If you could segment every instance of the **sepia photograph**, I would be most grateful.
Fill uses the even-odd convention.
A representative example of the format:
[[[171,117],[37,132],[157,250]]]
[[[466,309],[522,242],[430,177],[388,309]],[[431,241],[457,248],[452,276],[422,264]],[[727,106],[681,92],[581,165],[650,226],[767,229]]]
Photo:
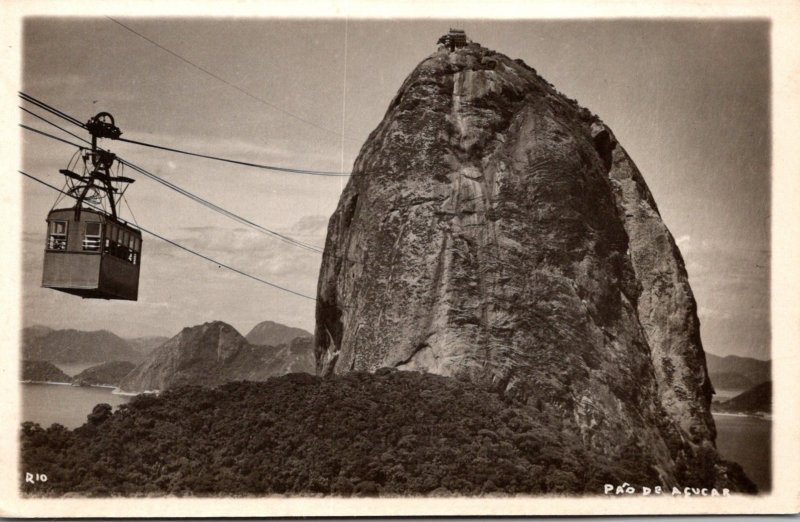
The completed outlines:
[[[128,4],[4,3],[5,126],[5,245],[3,393],[10,397],[4,409],[2,513],[6,516],[212,516],[794,513],[798,511],[797,293],[797,168],[787,155],[796,149],[798,53],[799,8],[788,1],[765,6],[718,2],[671,12],[659,2],[623,9],[576,3],[575,13],[548,3],[505,2],[496,9],[472,1],[431,3],[304,2],[292,7],[273,2]]]

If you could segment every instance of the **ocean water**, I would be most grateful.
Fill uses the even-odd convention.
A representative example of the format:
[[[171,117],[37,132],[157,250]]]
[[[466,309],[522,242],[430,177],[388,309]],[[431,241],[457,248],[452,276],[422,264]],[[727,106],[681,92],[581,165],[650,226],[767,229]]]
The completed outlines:
[[[772,421],[755,417],[715,414],[714,418],[718,432],[717,441],[717,449],[724,459],[735,461],[740,464],[748,476],[758,487],[760,492],[766,492],[771,490],[771,441]]]
[[[45,427],[58,422],[68,428],[75,428],[84,424],[88,415],[96,404],[107,403],[115,407],[128,401],[132,397],[112,394],[110,388],[79,387],[59,385],[22,383],[22,420],[36,422]],[[724,458],[738,462],[744,469],[747,474],[758,486],[760,491],[769,491],[771,487],[771,421],[753,417],[725,415],[714,415],[718,433],[717,444],[719,451]]]
[[[80,387],[76,386],[45,384],[21,383],[22,421],[30,421],[38,423],[45,428],[54,423],[59,423],[68,428],[75,428],[84,424],[95,405],[102,403],[107,403],[114,407],[129,401],[131,397],[122,395],[114,395],[111,388]]]

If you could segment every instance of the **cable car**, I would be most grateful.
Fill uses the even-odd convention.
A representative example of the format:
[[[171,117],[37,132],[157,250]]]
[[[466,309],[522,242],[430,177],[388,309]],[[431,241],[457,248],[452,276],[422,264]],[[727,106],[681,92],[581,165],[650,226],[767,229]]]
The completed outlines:
[[[119,219],[113,219],[110,215],[91,209],[82,209],[79,221],[75,219],[75,208],[62,208],[50,211],[47,218],[48,233],[45,253],[42,286],[87,298],[137,300],[139,275],[141,263],[142,236],[140,231]]]
[[[96,138],[121,135],[109,113],[100,113],[86,124],[92,136],[92,150],[83,152],[83,174],[74,173],[71,161],[67,169],[59,170],[67,179],[67,189],[64,193],[77,201],[73,207],[52,209],[47,216],[47,236],[43,268],[42,286],[86,298],[125,300],[137,300],[142,247],[141,230],[117,216],[118,199],[126,192],[119,185],[129,186],[135,180],[117,175],[112,175],[110,169],[116,159],[114,154],[96,147]],[[108,203],[109,211],[97,204]]]

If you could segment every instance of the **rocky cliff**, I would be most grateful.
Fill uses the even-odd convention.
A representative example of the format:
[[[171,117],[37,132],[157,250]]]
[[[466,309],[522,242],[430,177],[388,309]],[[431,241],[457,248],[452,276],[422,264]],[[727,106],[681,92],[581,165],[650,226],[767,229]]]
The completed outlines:
[[[315,346],[318,373],[322,375],[388,367],[425,371],[472,381],[560,418],[563,431],[578,431],[588,452],[622,458],[623,448],[637,448],[642,468],[655,471],[662,484],[727,483],[749,488],[746,478],[731,477],[714,449],[715,427],[709,410],[711,394],[694,301],[680,254],[639,171],[609,129],[598,117],[563,95],[525,64],[472,43],[453,52],[441,49],[418,65],[406,80],[356,159],[352,176],[330,221],[319,281]]]
[[[313,339],[307,338],[296,339],[290,343],[277,346],[253,346],[229,324],[218,321],[192,327],[188,327],[153,351],[147,359],[125,376],[119,386],[123,391],[136,392],[168,389],[183,385],[195,385],[213,387],[227,382],[241,380],[261,381],[271,377],[293,372],[314,372]]]

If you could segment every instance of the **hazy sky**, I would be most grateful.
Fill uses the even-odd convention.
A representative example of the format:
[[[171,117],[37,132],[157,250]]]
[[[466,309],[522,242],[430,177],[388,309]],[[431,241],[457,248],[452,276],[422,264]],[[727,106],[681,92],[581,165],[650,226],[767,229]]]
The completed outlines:
[[[640,168],[684,256],[698,305],[705,348],[712,353],[769,357],[770,77],[769,23],[762,21],[541,21],[497,22],[468,20],[372,21],[366,20],[120,19],[124,24],[271,105],[262,103],[185,63],[106,18],[29,18],[24,25],[23,90],[84,121],[101,110],[113,113],[124,137],[256,162],[311,169],[349,171],[363,141],[376,126],[406,75],[436,48],[436,40],[452,25],[463,26],[474,41],[531,65],[558,89],[599,115],[609,125]],[[108,329],[124,336],[173,335],[184,327],[220,318],[245,333],[256,323],[269,319],[313,331],[314,302],[263,286],[145,235],[139,302],[88,300],[40,288],[46,216],[57,194],[26,180],[23,185],[23,323],[83,329]],[[315,245],[323,246],[326,226],[346,179],[274,173],[112,142],[105,144],[122,157],[259,224]],[[137,180],[127,194],[138,224],[252,274],[309,295],[315,295],[320,255],[286,245],[228,220],[139,175],[128,173]],[[58,185],[73,148],[27,133],[23,137],[23,167],[29,173]],[[23,121],[45,128],[24,114]]]

